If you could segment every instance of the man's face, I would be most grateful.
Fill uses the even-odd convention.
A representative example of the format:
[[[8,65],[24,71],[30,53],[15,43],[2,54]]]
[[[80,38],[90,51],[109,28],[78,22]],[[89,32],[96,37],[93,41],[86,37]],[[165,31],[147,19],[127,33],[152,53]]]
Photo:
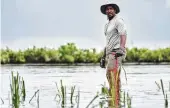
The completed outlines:
[[[113,7],[111,6],[107,6],[106,11],[106,15],[109,17],[113,17],[116,13]]]

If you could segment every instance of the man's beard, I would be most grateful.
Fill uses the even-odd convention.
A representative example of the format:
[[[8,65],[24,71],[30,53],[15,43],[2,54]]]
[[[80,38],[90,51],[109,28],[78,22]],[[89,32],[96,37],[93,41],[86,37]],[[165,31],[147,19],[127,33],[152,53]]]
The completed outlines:
[[[110,20],[113,19],[114,16],[108,16],[109,21]]]
[[[115,15],[110,15],[112,16],[107,15],[108,19],[111,20],[113,19]]]

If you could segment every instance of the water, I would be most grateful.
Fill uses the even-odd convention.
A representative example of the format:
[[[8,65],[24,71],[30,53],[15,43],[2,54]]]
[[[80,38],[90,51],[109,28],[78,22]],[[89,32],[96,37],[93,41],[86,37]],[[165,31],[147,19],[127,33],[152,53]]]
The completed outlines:
[[[24,79],[25,79],[27,96],[26,101],[24,108],[37,108],[36,99],[31,100],[33,101],[29,105],[29,101],[33,95],[36,90],[40,89],[40,108],[57,108],[56,101],[54,101],[56,90],[55,82],[59,83],[62,78],[64,85],[71,87],[72,85],[76,85],[76,92],[80,87],[80,108],[85,108],[95,95],[97,91],[100,91],[101,85],[107,82],[105,70],[97,66],[43,66],[35,65],[37,66],[25,65],[2,65],[1,68],[0,78],[1,84],[0,82],[1,91],[0,98],[1,96],[5,103],[0,108],[9,108],[9,101],[8,96],[10,88],[9,87],[10,82],[9,78],[11,74],[11,71],[17,72],[17,70]],[[168,98],[170,99],[170,93],[169,89],[170,75],[170,65],[132,65],[130,66],[126,65],[124,67],[127,72],[127,76],[128,80],[126,85],[125,75],[122,70],[121,77],[122,89],[130,94],[132,98],[132,108],[164,108],[164,100],[161,89],[159,92],[157,86],[155,83],[156,80],[160,85],[160,79],[163,79],[165,91],[168,93]],[[170,106],[170,100],[169,101]],[[0,103],[1,105],[1,100]]]

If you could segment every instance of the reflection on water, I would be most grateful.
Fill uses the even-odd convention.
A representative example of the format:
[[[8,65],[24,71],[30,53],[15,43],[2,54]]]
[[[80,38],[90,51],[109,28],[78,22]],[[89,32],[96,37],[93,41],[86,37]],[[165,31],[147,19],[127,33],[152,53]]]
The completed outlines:
[[[102,86],[100,85],[107,81],[106,76],[105,70],[100,68],[99,66],[33,66],[17,65],[13,66],[9,65],[1,65],[1,71],[0,75],[1,81],[0,85],[1,89],[0,95],[5,103],[0,108],[8,108],[9,104],[9,100],[8,95],[10,91],[9,85],[10,83],[9,78],[12,71],[19,72],[21,76],[23,76],[25,81],[27,94],[24,108],[37,108],[37,98],[34,98],[29,105],[29,101],[35,92],[36,90],[40,89],[39,96],[39,102],[40,108],[56,108],[57,104],[54,99],[56,95],[56,87],[55,82],[60,82],[61,78],[70,91],[71,86],[76,85],[80,90],[80,99],[79,108],[85,108],[89,103],[93,99],[97,92],[99,92]],[[169,86],[168,84],[170,80],[170,65],[150,65],[148,66],[137,65],[133,66],[123,66],[126,70],[127,74],[127,85],[126,82],[124,72],[121,73],[121,85],[122,91],[128,92],[132,99],[132,108],[164,108],[164,98],[162,94],[162,91],[158,91],[155,81],[159,82],[161,78],[164,81],[165,91],[168,91]],[[93,102],[89,108],[98,104],[103,102],[98,102],[102,99],[98,98]],[[169,98],[170,96],[170,92],[167,92]],[[77,94],[78,93],[78,89],[74,92]],[[108,85],[106,82],[106,86],[108,87]],[[76,104],[74,108],[77,108]],[[95,107],[99,108],[99,106]],[[69,98],[68,101],[69,103]]]

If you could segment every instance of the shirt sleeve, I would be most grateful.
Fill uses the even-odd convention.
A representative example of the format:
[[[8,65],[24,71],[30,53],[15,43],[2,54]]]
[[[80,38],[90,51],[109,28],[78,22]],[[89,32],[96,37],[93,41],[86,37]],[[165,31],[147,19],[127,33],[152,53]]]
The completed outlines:
[[[104,33],[106,36],[106,32],[107,30],[108,24],[105,24],[104,29]]]
[[[116,25],[118,32],[118,34],[121,35],[125,35],[126,36],[127,35],[127,31],[126,26],[123,20],[124,19],[119,18],[117,21],[117,27]]]

